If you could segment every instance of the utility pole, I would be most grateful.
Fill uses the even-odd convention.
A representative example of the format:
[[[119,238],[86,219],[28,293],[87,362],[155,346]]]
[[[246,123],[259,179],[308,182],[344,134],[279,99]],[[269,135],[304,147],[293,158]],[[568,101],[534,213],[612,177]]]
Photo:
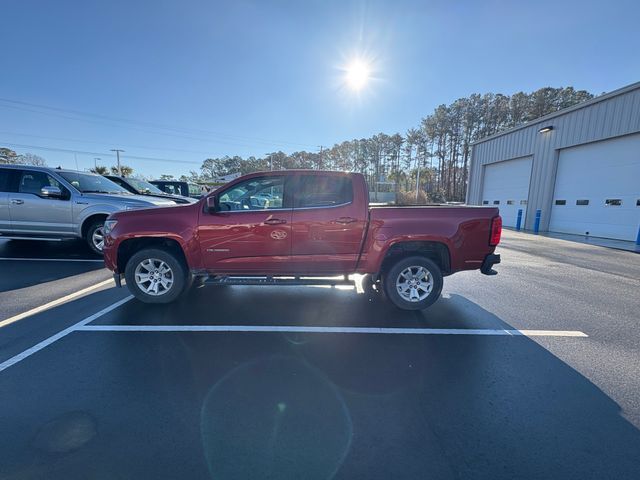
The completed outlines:
[[[320,170],[322,165],[323,165],[323,146],[321,145],[319,146],[320,150],[319,155],[320,159],[318,167],[318,170]]]
[[[94,157],[94,167],[96,171],[97,169],[97,162],[102,159],[99,157]]]
[[[116,152],[117,158],[117,165],[118,175],[121,176],[122,176],[120,161],[120,153],[125,151],[121,149],[111,149],[110,151]]]

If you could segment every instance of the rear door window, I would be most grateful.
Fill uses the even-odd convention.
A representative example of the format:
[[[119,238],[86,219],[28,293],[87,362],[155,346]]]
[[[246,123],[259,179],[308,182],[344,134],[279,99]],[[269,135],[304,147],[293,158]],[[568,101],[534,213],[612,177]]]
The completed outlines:
[[[307,208],[328,207],[348,204],[353,201],[353,189],[351,177],[342,176],[324,175],[302,175],[299,179],[294,195],[294,208]]]

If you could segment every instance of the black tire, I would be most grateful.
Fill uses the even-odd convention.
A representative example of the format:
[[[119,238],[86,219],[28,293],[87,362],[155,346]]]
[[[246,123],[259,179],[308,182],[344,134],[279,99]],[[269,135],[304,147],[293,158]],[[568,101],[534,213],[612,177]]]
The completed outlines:
[[[104,223],[106,219],[98,219],[93,221],[88,227],[85,234],[85,241],[89,247],[95,254],[99,255],[103,255],[102,248],[95,244],[94,239],[94,234],[101,232],[102,238],[104,243]],[[105,246],[103,242],[101,246]]]
[[[132,294],[139,300],[145,303],[162,304],[173,302],[185,291],[187,284],[187,275],[185,266],[182,261],[169,251],[155,248],[150,248],[139,251],[130,258],[125,267],[125,277],[127,286]],[[148,293],[142,289],[136,280],[136,270],[140,264],[146,261],[151,261],[150,265],[162,265],[157,262],[163,262],[170,268],[172,282],[169,288],[165,288],[162,283],[158,285],[158,291],[165,290],[157,294]],[[162,282],[163,280],[168,283],[168,278],[166,274],[161,274],[155,279],[150,281]],[[151,287],[151,283],[146,283],[141,286]],[[143,272],[148,271],[141,267]],[[154,276],[159,271],[155,270]]]
[[[399,308],[405,310],[420,310],[425,309],[432,305],[440,296],[443,285],[443,277],[440,269],[436,263],[425,257],[415,256],[400,259],[388,269],[383,278],[384,289],[387,297],[391,302]],[[429,291],[424,290],[422,286],[416,289],[416,294],[420,297],[427,293],[426,298],[410,300],[404,297],[400,292],[397,283],[401,274],[412,267],[414,267],[411,271],[419,272],[418,268],[424,268],[428,273],[427,281],[422,283],[432,286]],[[400,281],[403,284],[409,280],[404,279]]]

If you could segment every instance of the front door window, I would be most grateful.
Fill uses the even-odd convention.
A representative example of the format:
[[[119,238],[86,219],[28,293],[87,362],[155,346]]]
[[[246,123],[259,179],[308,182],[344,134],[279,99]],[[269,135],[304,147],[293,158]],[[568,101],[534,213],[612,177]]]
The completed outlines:
[[[235,186],[225,191],[220,195],[219,200],[221,211],[243,211],[258,210],[281,209],[284,207],[284,177],[267,177],[250,179]]]

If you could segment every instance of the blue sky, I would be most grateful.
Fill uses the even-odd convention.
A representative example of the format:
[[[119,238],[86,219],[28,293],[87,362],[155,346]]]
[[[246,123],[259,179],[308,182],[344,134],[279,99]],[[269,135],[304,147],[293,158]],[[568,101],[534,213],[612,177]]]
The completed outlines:
[[[379,132],[403,133],[439,105],[473,93],[530,91],[545,86],[572,86],[599,94],[640,80],[639,2],[635,1],[386,1],[287,1],[49,0],[2,0],[0,38],[0,145],[19,144],[80,151],[75,154],[27,147],[11,147],[20,153],[30,151],[46,158],[50,166],[89,168],[97,155],[104,164],[113,164],[109,148],[124,148],[123,160],[142,175],[181,174],[197,168],[205,157],[226,155],[262,155],[271,151],[313,150],[347,139],[366,137]],[[355,58],[364,58],[371,64],[371,82],[357,94],[344,85],[344,66]],[[169,161],[130,159],[126,156],[161,158]],[[51,106],[59,110],[47,110],[33,105]]]

